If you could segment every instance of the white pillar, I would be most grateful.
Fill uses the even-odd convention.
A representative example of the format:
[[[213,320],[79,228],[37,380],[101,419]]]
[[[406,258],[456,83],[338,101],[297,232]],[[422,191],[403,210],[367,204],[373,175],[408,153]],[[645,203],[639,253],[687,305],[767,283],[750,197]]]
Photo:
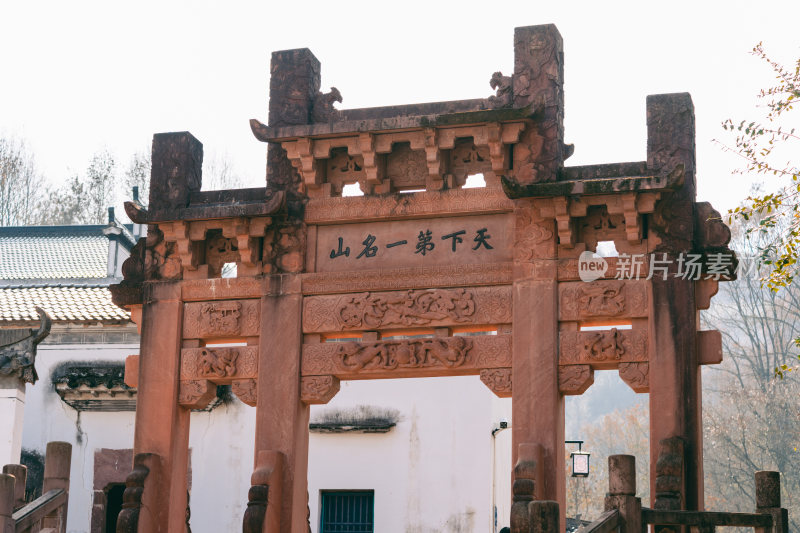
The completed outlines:
[[[25,383],[16,376],[0,376],[0,467],[7,464],[20,464],[21,452],[25,394]]]

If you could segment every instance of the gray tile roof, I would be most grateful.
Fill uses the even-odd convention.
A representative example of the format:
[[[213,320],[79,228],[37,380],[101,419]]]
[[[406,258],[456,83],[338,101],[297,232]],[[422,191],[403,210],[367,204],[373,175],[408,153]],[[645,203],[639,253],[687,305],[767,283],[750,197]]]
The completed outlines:
[[[107,268],[109,239],[115,237],[104,235],[105,225],[71,226],[0,227],[0,328],[38,321],[35,306],[42,307],[55,322],[88,323],[129,321],[129,314],[113,304],[108,286],[120,280],[107,277]],[[126,239],[130,229],[123,227]]]
[[[80,278],[105,278],[107,273],[108,239],[102,232],[104,225],[88,226],[17,227],[9,228],[0,228],[0,280],[45,280]]]
[[[112,303],[110,291],[107,286],[48,286],[46,287],[14,288],[0,288],[0,326],[38,321],[38,316],[34,307],[39,306],[45,310],[54,322],[71,322],[90,323],[115,321],[128,322],[129,314]]]

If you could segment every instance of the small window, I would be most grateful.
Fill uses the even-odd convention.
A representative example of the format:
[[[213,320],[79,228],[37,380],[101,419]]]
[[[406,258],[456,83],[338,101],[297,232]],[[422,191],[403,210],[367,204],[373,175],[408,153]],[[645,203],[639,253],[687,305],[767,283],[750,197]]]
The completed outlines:
[[[321,491],[322,499],[320,533],[334,533],[351,532],[374,533],[374,491]]]

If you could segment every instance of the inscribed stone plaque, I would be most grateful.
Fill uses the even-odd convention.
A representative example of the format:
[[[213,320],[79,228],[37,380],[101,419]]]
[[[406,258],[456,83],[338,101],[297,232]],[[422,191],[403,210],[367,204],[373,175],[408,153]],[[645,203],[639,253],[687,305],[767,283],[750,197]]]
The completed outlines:
[[[435,219],[423,219],[351,224],[319,227],[316,254],[318,272],[326,272],[389,268],[493,263],[511,260],[511,245],[513,241],[513,215],[509,214],[470,216]]]

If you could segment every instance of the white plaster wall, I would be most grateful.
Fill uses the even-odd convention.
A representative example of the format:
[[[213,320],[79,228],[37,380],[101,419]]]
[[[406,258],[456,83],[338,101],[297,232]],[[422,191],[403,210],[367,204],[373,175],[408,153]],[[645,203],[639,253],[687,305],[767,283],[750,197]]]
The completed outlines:
[[[318,532],[320,490],[368,489],[375,490],[375,531],[381,533],[492,532],[493,474],[500,527],[508,524],[508,506],[510,502],[510,430],[498,432],[493,456],[491,431],[503,417],[510,421],[511,401],[498,399],[474,376],[464,377],[343,382],[340,393],[326,406],[315,406],[312,410],[366,405],[395,408],[402,414],[398,425],[386,434],[310,434],[309,487],[312,532]],[[40,379],[35,386],[28,386],[22,446],[43,452],[47,441],[62,440],[73,444],[68,533],[89,532],[93,488],[94,452],[100,448],[124,449],[133,447],[134,412],[106,413],[78,412],[62,402],[50,383],[50,369],[62,361],[123,361],[126,356],[139,351],[136,345],[91,345],[58,346],[40,345],[36,364]],[[190,441],[192,460],[191,523],[194,533],[240,532],[253,465],[255,409],[235,400],[208,413],[191,413]]]
[[[190,421],[190,438],[192,477],[190,498],[192,533],[240,532],[254,463],[255,409],[235,399],[230,403],[221,405],[210,412],[192,413]]]
[[[127,355],[138,353],[138,345],[104,345],[100,344],[58,345],[39,344],[35,366],[40,379],[36,384],[27,388],[23,436],[23,447],[44,453],[48,441],[64,441],[73,444],[67,533],[85,533],[89,531],[93,489],[94,451],[100,448],[124,449],[132,448],[135,413],[131,412],[78,412],[64,403],[56,393],[51,382],[51,369],[63,361],[123,361]]]
[[[343,382],[339,394],[326,406],[315,406],[312,411],[329,408],[343,408],[364,405],[387,407],[399,410],[402,416],[396,427],[386,434],[311,434],[309,465],[309,493],[312,531],[317,532],[319,527],[321,490],[372,489],[375,494],[375,531],[383,533],[492,532],[492,454],[491,431],[505,414],[504,403],[510,409],[510,400],[499,400],[474,376],[464,377]],[[500,474],[510,484],[510,471]]]
[[[0,429],[0,465],[18,463],[20,459],[21,445],[21,436],[24,416],[25,396],[25,385],[16,376],[0,376]]]

